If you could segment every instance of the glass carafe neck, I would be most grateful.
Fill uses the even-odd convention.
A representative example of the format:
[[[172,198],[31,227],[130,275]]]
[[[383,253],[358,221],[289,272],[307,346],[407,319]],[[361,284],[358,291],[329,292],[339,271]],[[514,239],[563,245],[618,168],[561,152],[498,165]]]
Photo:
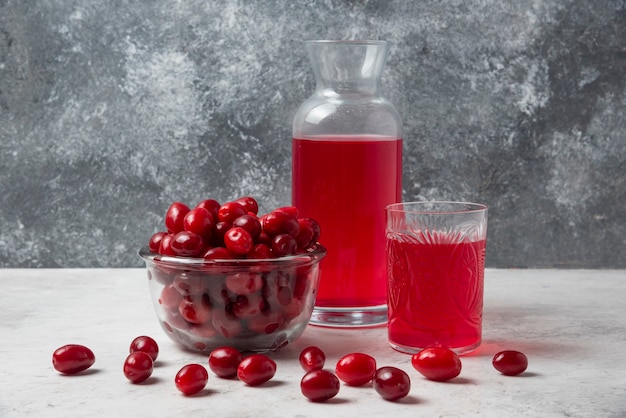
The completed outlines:
[[[326,95],[361,94],[373,94],[377,92],[380,79],[386,59],[388,47],[387,42],[371,40],[363,41],[339,41],[318,40],[314,41],[307,41],[306,44],[316,80],[317,92]]]

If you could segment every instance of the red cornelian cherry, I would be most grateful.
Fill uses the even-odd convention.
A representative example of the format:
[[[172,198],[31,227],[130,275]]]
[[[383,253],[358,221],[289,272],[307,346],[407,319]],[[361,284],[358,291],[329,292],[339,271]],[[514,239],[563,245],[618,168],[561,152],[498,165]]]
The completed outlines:
[[[286,212],[278,210],[274,210],[261,218],[263,230],[268,236],[273,237],[280,234],[287,234],[296,237],[299,231],[299,224],[297,218]]]
[[[460,374],[462,367],[461,361],[458,355],[450,349],[442,347],[430,347],[422,350],[412,356],[411,361],[412,365],[417,371],[430,380],[442,382],[455,378]]]
[[[205,388],[209,378],[207,370],[201,364],[189,364],[182,367],[175,376],[175,384],[178,390],[187,396],[195,394],[199,392]]]
[[[272,253],[276,255],[277,257],[281,257],[295,254],[297,249],[297,243],[294,237],[290,235],[286,234],[280,234],[275,236],[272,240],[271,247]]]
[[[372,356],[362,353],[349,353],[338,360],[336,367],[335,372],[339,379],[348,385],[353,386],[361,386],[371,381],[377,368],[376,367],[376,361]]]
[[[299,362],[301,366],[305,372],[309,372],[315,370],[319,370],[323,369],[325,362],[325,353],[319,347],[315,346],[309,346],[302,350],[299,356]]]
[[[149,244],[149,248],[152,253],[158,253],[159,251],[161,241],[163,237],[167,235],[167,233],[165,232],[158,232],[154,234],[150,237]]]
[[[512,350],[504,350],[494,355],[492,362],[493,367],[503,374],[509,376],[513,376],[521,374],[527,369],[528,361],[526,355],[518,351]]]
[[[299,228],[299,234],[295,237],[298,245],[298,250],[303,250],[309,247],[315,243],[319,238],[321,229],[319,225],[316,221],[311,218],[298,218]]]
[[[257,239],[257,243],[266,245],[269,247],[271,246],[272,238],[262,231],[258,238]]]
[[[252,215],[247,214],[239,217],[233,221],[232,226],[235,227],[240,227],[244,229],[249,232],[253,239],[256,240],[259,236],[261,234],[262,228],[261,224],[257,217]]]
[[[183,299],[183,296],[174,284],[169,284],[162,289],[160,296],[158,300],[159,304],[163,306],[163,308],[170,309],[178,309],[180,304]]]
[[[149,355],[154,362],[157,359],[159,351],[158,345],[154,339],[148,336],[138,336],[131,342],[129,350],[130,353],[137,352],[137,351],[144,352]]]
[[[224,236],[228,230],[232,227],[232,222],[218,221],[215,225],[211,241],[211,245],[215,247],[224,247]]]
[[[200,300],[195,299],[185,298],[180,302],[178,310],[182,318],[188,322],[194,324],[204,324],[211,320],[211,316],[212,312],[208,295],[205,294]]]
[[[153,371],[153,360],[147,352],[137,351],[128,355],[124,363],[123,372],[127,379],[136,384],[143,382],[149,378]]]
[[[184,216],[191,210],[188,206],[181,202],[173,202],[168,209],[166,213],[165,220],[165,225],[169,233],[175,234],[184,230]]]
[[[258,206],[258,202],[253,197],[249,196],[244,196],[234,201],[241,204],[245,208],[248,213],[258,214],[259,207]]]
[[[243,359],[238,366],[237,375],[240,380],[250,386],[258,386],[268,381],[274,377],[277,367],[276,363],[270,358],[262,354],[253,354]]]
[[[206,242],[210,242],[212,232],[213,232],[215,222],[213,216],[206,208],[198,208],[196,207],[188,212],[185,216],[183,222],[184,231],[192,232],[199,235]]]
[[[213,247],[206,250],[203,256],[204,259],[231,259],[236,258],[236,255],[232,253],[224,247]]]
[[[232,223],[237,218],[248,213],[246,209],[241,203],[232,201],[225,203],[219,208],[218,213],[218,220],[220,221]]]
[[[300,385],[302,394],[310,400],[314,402],[323,402],[336,396],[340,389],[340,381],[334,374],[326,370],[321,369],[317,370],[313,370],[306,373],[301,380]]]
[[[224,242],[227,249],[233,253],[237,254],[244,255],[250,252],[254,244],[254,241],[250,233],[246,230],[240,227],[233,227],[228,230],[224,236]]]
[[[160,242],[158,253],[162,255],[172,256],[176,256],[176,254],[171,245],[173,237],[172,233],[167,235],[163,236]]]
[[[245,272],[239,272],[228,275],[225,279],[225,285],[228,290],[234,294],[239,295],[249,295],[258,292],[263,286],[263,277],[261,273],[251,272],[243,271]]]
[[[199,202],[196,206],[196,208],[203,208],[207,210],[210,212],[215,223],[218,221],[218,212],[221,205],[217,200],[211,199],[206,199]]]
[[[232,313],[235,317],[243,319],[250,319],[258,316],[266,310],[267,303],[260,294],[253,294],[249,295],[237,295],[235,302],[232,306]],[[247,325],[250,329],[250,324]]]
[[[181,295],[185,296],[196,295],[201,294],[205,289],[205,281],[199,276],[195,275],[191,272],[184,273],[176,274],[176,275],[171,283]]]
[[[212,317],[211,321],[214,328],[218,333],[227,338],[235,338],[241,333],[242,329],[242,325],[241,321],[231,315],[231,313],[226,311],[230,309],[227,306],[227,310],[215,309],[212,313]]]
[[[284,206],[276,209],[274,210],[279,211],[286,213],[291,216],[295,218],[298,218],[299,214],[299,210],[294,206]]]
[[[386,400],[393,401],[406,397],[410,391],[411,385],[410,378],[408,374],[402,370],[391,366],[387,366],[377,369],[374,375],[373,384],[374,389]]]
[[[223,347],[219,347],[211,351],[208,360],[209,368],[218,376],[222,378],[232,378],[236,376],[239,365],[243,359],[242,355],[236,348],[225,346]]]
[[[276,256],[272,252],[270,247],[267,244],[259,243],[253,246],[252,250],[245,256],[249,259],[266,259],[273,258]]]
[[[170,244],[176,255],[186,257],[198,257],[202,255],[204,251],[204,242],[201,236],[195,233],[187,231],[181,231],[174,235]]]
[[[86,346],[75,344],[69,344],[58,348],[53,352],[52,359],[53,367],[58,371],[65,374],[75,374],[83,371],[92,366],[95,362],[95,357],[93,352]]]

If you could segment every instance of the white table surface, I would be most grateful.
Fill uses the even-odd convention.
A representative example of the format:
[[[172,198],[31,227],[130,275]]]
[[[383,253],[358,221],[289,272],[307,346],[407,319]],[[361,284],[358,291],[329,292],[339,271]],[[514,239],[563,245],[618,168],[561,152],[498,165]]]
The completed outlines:
[[[166,337],[157,322],[149,296],[146,272],[140,269],[0,269],[0,417],[239,417],[269,418],[276,417],[499,417],[626,417],[626,270],[486,270],[483,346],[476,354],[462,357],[463,369],[459,378],[445,383],[429,382],[411,368],[409,355],[396,352],[387,345],[385,328],[337,330],[309,326],[300,339],[272,356],[279,366],[275,378],[261,387],[249,387],[237,380],[222,380],[211,372],[207,388],[197,396],[185,397],[177,391],[172,380],[181,366],[194,362],[207,365],[207,356],[183,351]],[[327,368],[332,369],[342,355],[360,350],[376,357],[379,366],[392,365],[406,370],[413,379],[410,395],[399,402],[386,402],[369,386],[359,388],[342,386],[337,397],[325,403],[311,403],[300,393],[299,382],[303,374],[297,360],[300,350],[309,345],[319,345],[327,354]],[[121,370],[131,340],[138,335],[151,335],[161,346],[153,377],[137,386],[126,380]],[[55,349],[67,343],[85,344],[94,351],[97,363],[81,375],[64,376],[52,369],[51,356]],[[499,374],[491,365],[492,356],[501,349],[516,349],[528,354],[529,366],[525,373],[514,378]]]

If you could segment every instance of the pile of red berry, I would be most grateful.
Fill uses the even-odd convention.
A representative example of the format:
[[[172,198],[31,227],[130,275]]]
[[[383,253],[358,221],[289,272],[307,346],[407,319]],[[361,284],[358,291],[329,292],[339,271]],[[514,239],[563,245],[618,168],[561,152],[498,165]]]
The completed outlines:
[[[292,206],[282,207],[260,216],[258,202],[252,197],[247,196],[221,204],[213,199],[202,200],[193,209],[181,202],[172,203],[165,216],[165,226],[167,230],[155,233],[149,240],[150,251],[162,255],[211,259],[232,259],[236,258],[259,259],[275,258],[303,252],[316,243],[320,235],[320,225],[312,218],[299,217],[298,209]]]
[[[205,352],[222,345],[230,345],[242,350],[278,350],[300,335],[306,326],[314,305],[319,274],[319,262],[326,251],[316,242],[320,236],[320,226],[314,219],[300,217],[296,207],[281,207],[259,217],[257,201],[251,197],[244,197],[222,204],[212,199],[203,200],[192,209],[180,202],[172,203],[165,216],[166,232],[157,232],[149,241],[150,253],[145,257],[153,300],[162,326],[170,338],[189,349]],[[169,259],[160,255],[174,256],[176,260]]]

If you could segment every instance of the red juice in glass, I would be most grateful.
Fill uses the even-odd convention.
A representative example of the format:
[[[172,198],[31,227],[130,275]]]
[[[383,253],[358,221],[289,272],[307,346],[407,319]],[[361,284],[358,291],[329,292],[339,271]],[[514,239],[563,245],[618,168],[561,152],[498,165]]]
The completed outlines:
[[[439,241],[435,242],[408,237],[397,236],[387,239],[387,252],[390,261],[388,287],[389,296],[388,313],[389,317],[388,332],[390,344],[399,351],[416,352],[421,348],[429,346],[443,346],[465,353],[479,346],[481,341],[483,302],[484,270],[486,240],[468,241],[453,244]]]
[[[293,138],[292,147],[292,204],[298,208],[302,217],[311,217],[317,220],[321,227],[320,241],[327,249],[327,255],[320,265],[321,275],[316,307],[363,307],[385,305],[387,301],[385,242],[386,205],[400,201],[402,189],[402,139],[368,135],[364,136],[322,136],[303,139]]]

